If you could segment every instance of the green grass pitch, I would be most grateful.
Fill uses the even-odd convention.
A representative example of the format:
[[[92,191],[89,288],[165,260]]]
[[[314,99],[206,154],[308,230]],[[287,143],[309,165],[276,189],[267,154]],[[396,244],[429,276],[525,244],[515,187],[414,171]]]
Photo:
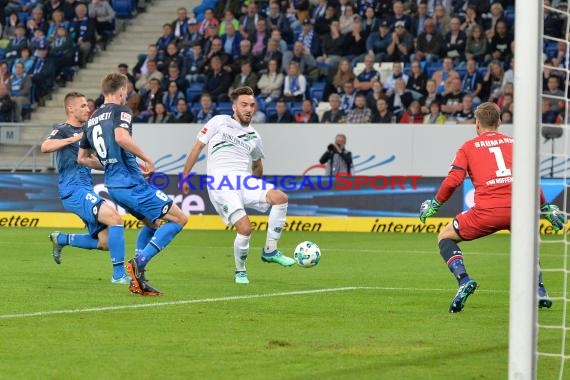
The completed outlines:
[[[248,270],[251,285],[241,286],[233,284],[233,232],[184,231],[149,266],[148,279],[166,294],[162,297],[142,297],[129,294],[127,286],[110,284],[111,267],[108,252],[64,248],[62,265],[53,263],[47,229],[2,229],[0,233],[0,277],[4,285],[0,305],[0,379],[112,379],[116,378],[165,379],[506,379],[508,361],[509,235],[498,235],[462,244],[468,271],[481,284],[478,292],[470,298],[463,313],[448,314],[448,307],[457,285],[439,255],[434,235],[339,233],[285,233],[279,246],[290,255],[295,244],[310,239],[320,245],[323,257],[315,268],[285,267],[262,263],[259,257],[265,235],[257,232],[252,239]],[[562,335],[559,330],[540,330],[540,350],[560,353]],[[561,359],[542,356],[539,362],[539,379],[557,378]],[[541,323],[562,325],[563,301],[556,301],[552,309],[538,311]],[[546,245],[542,260],[545,267],[562,266],[561,244]],[[545,273],[545,283],[553,296],[562,296],[563,274]],[[136,232],[127,231],[127,256],[133,255]]]

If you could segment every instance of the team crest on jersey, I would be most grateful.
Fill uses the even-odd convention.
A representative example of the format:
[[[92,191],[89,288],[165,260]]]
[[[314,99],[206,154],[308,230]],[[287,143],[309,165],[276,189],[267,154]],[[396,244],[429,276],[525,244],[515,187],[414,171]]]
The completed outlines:
[[[126,121],[126,122],[130,123],[132,118],[130,114],[125,112],[121,112],[120,118],[122,121]]]
[[[208,129],[205,127],[203,127],[200,131],[200,132],[202,135],[206,134]]]

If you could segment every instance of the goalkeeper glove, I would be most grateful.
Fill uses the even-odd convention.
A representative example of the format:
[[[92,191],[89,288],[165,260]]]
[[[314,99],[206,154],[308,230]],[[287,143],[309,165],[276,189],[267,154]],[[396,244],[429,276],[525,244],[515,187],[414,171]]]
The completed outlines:
[[[550,222],[553,227],[554,231],[558,231],[564,228],[565,221],[565,217],[564,213],[560,210],[558,206],[545,203],[541,208],[541,212],[545,214],[545,219]]]
[[[421,205],[419,213],[419,218],[422,223],[425,223],[425,220],[429,217],[433,216],[437,213],[439,208],[441,205],[437,200],[433,199],[429,199],[425,201],[421,204]]]

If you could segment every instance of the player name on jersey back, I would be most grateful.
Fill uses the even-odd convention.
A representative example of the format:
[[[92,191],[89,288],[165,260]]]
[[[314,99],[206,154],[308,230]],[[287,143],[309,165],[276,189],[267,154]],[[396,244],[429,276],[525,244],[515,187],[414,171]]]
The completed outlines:
[[[100,121],[107,120],[110,118],[112,113],[110,112],[106,112],[94,117],[93,117],[88,120],[88,126],[90,127],[96,125],[100,123]]]
[[[509,137],[504,137],[502,138],[495,139],[489,140],[485,140],[475,141],[474,144],[475,148],[488,147],[499,146],[497,145],[504,144],[512,144],[515,140]]]

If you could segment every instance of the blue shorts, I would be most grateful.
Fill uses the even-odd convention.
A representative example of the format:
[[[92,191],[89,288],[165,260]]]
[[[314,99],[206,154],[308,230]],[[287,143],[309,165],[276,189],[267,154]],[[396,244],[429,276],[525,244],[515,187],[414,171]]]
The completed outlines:
[[[91,190],[83,188],[73,190],[75,191],[67,196],[62,198],[62,202],[65,209],[79,216],[86,225],[90,235],[95,238],[99,232],[107,227],[105,224],[100,223],[97,219],[98,212],[104,200]]]
[[[147,218],[151,223],[167,214],[173,203],[173,202],[163,191],[152,188],[146,181],[133,187],[125,188],[108,188],[109,194],[113,201],[122,207],[128,212],[140,220]]]

